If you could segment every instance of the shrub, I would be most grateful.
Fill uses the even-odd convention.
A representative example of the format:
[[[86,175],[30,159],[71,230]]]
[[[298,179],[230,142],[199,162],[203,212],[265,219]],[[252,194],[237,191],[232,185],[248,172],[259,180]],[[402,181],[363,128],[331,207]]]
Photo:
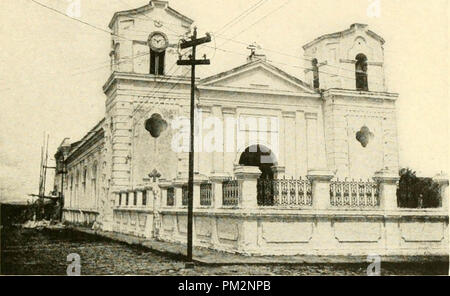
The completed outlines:
[[[398,207],[403,208],[436,208],[440,206],[440,195],[439,184],[435,182],[430,178],[421,178],[416,176],[416,172],[408,168],[404,168],[399,171],[400,179],[397,191],[397,199]]]

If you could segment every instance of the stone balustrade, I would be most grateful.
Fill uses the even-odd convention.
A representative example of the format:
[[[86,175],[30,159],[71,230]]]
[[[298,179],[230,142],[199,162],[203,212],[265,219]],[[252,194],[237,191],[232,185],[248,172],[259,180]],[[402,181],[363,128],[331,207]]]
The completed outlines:
[[[98,210],[96,209],[91,209],[87,208],[85,209],[73,208],[65,207],[63,210],[63,221],[64,221],[75,224],[82,225],[92,226],[96,221],[99,214]]]
[[[116,232],[134,235],[140,237],[146,237],[148,238],[153,237],[153,227],[154,209],[157,202],[151,187],[140,186],[132,190],[122,190],[114,193],[115,195],[115,205],[113,211],[113,225],[112,229]]]
[[[335,255],[344,254],[366,254],[370,252],[382,255],[419,255],[426,251],[436,254],[448,253],[448,197],[448,180],[443,176],[438,176],[434,179],[441,184],[442,207],[435,209],[401,209],[397,207],[396,194],[398,177],[396,173],[384,170],[377,172],[372,181],[356,182],[358,191],[349,187],[346,204],[336,203],[336,195],[330,194],[332,184],[336,186],[333,173],[327,170],[309,170],[306,179],[288,180],[283,176],[276,182],[288,181],[293,184],[288,185],[274,182],[279,185],[279,198],[294,198],[294,202],[286,204],[275,202],[270,206],[258,204],[258,180],[260,173],[257,167],[235,166],[234,176],[224,175],[214,175],[208,178],[195,174],[193,195],[194,211],[193,231],[195,245],[244,254],[279,255],[308,254]],[[183,190],[187,185],[187,179],[161,180],[152,187],[118,192],[114,211],[115,231],[145,237],[153,237],[161,240],[186,243],[187,233],[187,202],[183,202]],[[342,188],[352,183],[343,181],[338,184]],[[144,206],[144,191],[147,201]],[[357,198],[353,204],[350,198]],[[282,168],[277,168],[277,172],[282,172]]]

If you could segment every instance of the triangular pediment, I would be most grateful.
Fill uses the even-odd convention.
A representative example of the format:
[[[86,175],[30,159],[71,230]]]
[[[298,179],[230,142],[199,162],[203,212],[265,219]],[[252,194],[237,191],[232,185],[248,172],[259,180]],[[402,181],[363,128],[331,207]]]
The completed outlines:
[[[181,23],[187,26],[192,24],[194,21],[190,18],[180,13],[169,6],[167,1],[152,0],[147,5],[134,9],[116,12],[110,22],[109,26],[112,30],[114,24],[119,17],[129,17],[138,16],[138,15],[142,18],[150,17],[153,10],[158,9],[164,11],[164,15],[159,13],[157,18],[154,20],[163,20],[164,22],[173,21],[181,21]]]
[[[235,68],[201,80],[200,84],[203,86],[214,87],[249,89],[287,92],[304,93],[316,93],[309,85],[298,79],[290,75],[278,68],[262,60],[257,61],[251,62]]]

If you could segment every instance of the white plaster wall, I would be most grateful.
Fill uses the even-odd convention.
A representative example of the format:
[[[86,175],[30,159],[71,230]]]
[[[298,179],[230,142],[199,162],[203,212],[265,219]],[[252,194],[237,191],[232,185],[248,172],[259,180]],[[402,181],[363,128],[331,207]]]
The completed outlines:
[[[349,93],[343,97],[331,96],[326,98],[324,115],[326,147],[327,153],[327,163],[329,168],[336,171],[336,176],[342,178],[371,178],[376,171],[386,168],[386,167],[393,171],[397,171],[399,167],[398,160],[398,149],[397,128],[395,114],[395,102],[375,98],[371,99],[353,96]],[[356,140],[356,134],[365,125],[374,134],[365,148]]]
[[[195,245],[226,251],[255,255],[363,255],[374,254],[382,256],[391,255],[448,255],[448,223],[447,218],[438,216],[431,218],[433,222],[423,220],[421,216],[406,217],[401,215],[385,216],[378,214],[369,216],[341,214],[337,212],[332,215],[305,215],[297,214],[285,216],[281,212],[262,215],[234,216],[231,209],[228,214],[223,213],[206,215],[196,212],[194,216],[194,241]],[[181,213],[174,210],[162,212],[163,217],[161,240],[186,243],[185,222],[185,213]]]

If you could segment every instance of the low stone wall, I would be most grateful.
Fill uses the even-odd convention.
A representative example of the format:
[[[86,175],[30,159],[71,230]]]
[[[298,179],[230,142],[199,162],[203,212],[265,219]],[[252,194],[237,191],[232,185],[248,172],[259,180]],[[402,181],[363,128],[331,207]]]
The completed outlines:
[[[229,209],[210,211],[203,209],[195,210],[193,230],[195,245],[231,252],[253,255],[366,255],[371,254],[383,256],[394,255],[448,255],[449,251],[448,226],[448,214],[441,211],[402,211],[387,213],[380,211],[322,211],[262,210],[246,211]],[[187,235],[187,215],[185,210],[162,210],[161,215],[161,228],[158,238],[165,241],[173,241],[185,243]]]
[[[119,233],[127,234],[145,238],[153,238],[153,210],[139,209],[123,209],[115,208],[114,211],[114,218],[113,231]]]
[[[158,201],[155,201],[155,195],[152,190],[153,187],[141,187],[134,190],[123,190],[115,193],[115,203],[113,211],[113,220],[112,231],[118,233],[136,236],[136,237],[149,238],[153,238],[156,227],[154,221],[155,214],[154,209],[155,205],[158,205]]]
[[[64,208],[63,211],[63,219],[62,217],[63,222],[74,224],[85,225],[93,225],[97,220],[99,214],[97,210],[91,209],[80,209],[68,208]]]
[[[379,171],[371,181],[357,182],[333,181],[333,174],[325,170],[308,171],[307,180],[280,179],[273,191],[274,202],[260,203],[262,183],[257,180],[260,174],[259,168],[237,166],[232,180],[229,176],[196,176],[194,180],[193,202],[194,210],[193,233],[194,245],[229,252],[251,255],[305,255],[326,256],[337,255],[366,256],[370,254],[384,256],[449,255],[448,221],[448,179],[441,178],[441,207],[433,209],[401,209],[397,207],[396,190],[398,176],[395,172]],[[115,192],[113,214],[108,231],[143,238],[170,242],[187,243],[187,204],[186,179],[153,181],[151,185]],[[76,224],[89,224],[96,221],[98,213],[90,210],[64,209],[64,220]]]

